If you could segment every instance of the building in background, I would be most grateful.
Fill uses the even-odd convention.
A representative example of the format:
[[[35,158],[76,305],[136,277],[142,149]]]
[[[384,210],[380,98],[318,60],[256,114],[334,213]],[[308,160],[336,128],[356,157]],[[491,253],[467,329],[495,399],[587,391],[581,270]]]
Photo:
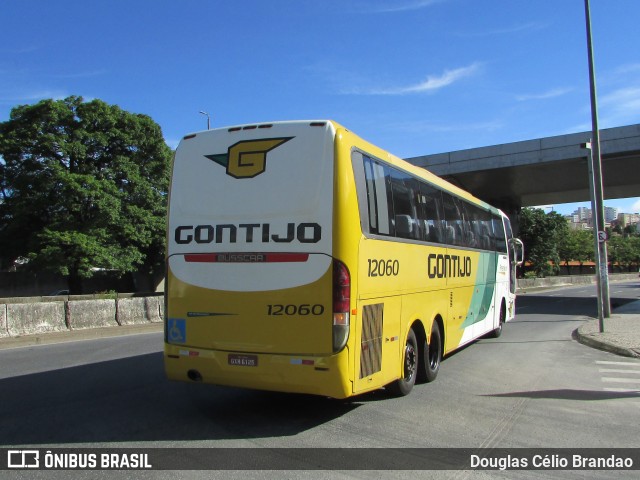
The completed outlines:
[[[604,207],[605,219],[605,227],[611,227],[618,225],[623,228],[634,224],[637,228],[640,224],[640,214],[636,213],[621,213],[619,207]],[[593,229],[593,220],[592,209],[585,207],[580,207],[571,214],[564,216],[572,229]]]
[[[630,225],[635,225],[637,226],[640,222],[640,214],[636,213],[619,213],[617,220],[623,229],[624,228]]]
[[[604,207],[605,222],[610,223],[616,220],[617,220],[618,216],[620,212],[620,209],[615,207]]]
[[[587,222],[591,220],[592,218],[592,212],[591,208],[583,207],[579,207],[578,209],[573,212],[573,216],[577,216],[579,220],[578,219],[578,223],[581,223],[587,221]]]

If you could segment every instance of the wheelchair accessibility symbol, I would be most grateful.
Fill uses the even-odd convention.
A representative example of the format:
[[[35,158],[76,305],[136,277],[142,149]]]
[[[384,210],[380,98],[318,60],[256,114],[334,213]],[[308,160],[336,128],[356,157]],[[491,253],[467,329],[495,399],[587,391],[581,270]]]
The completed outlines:
[[[185,319],[172,319],[170,318],[168,322],[168,341],[172,343],[186,343],[186,323]]]

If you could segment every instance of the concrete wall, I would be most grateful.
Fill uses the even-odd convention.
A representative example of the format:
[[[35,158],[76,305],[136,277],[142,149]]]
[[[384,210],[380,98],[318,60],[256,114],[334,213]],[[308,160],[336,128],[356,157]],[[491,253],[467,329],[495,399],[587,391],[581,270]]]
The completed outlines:
[[[517,283],[519,291],[530,289],[545,288],[550,288],[558,286],[574,285],[595,284],[596,282],[596,277],[592,275],[575,275],[571,276],[561,276],[541,278],[523,279],[518,279]],[[639,273],[626,273],[624,274],[617,274],[609,275],[610,282],[621,281],[635,280],[639,279]]]
[[[65,306],[64,302],[43,302],[39,303],[11,304],[6,305],[7,311],[6,318],[8,329],[9,336],[19,336],[31,334],[37,334],[64,331],[68,329],[66,322]]]
[[[91,296],[53,297],[28,297],[0,299],[0,338],[94,328],[113,327],[124,325],[158,323],[163,321],[163,311],[164,305],[162,296],[137,297],[131,296],[112,298],[95,298]]]
[[[117,300],[118,323],[121,325],[128,325],[161,322],[164,308],[163,297],[134,297],[132,298],[121,298]]]
[[[0,338],[6,337],[9,336],[7,324],[7,306],[4,304],[0,304]]]
[[[99,299],[97,300],[72,300],[65,302],[67,309],[67,324],[71,330],[112,326],[119,326],[116,316],[116,301],[107,299]]]

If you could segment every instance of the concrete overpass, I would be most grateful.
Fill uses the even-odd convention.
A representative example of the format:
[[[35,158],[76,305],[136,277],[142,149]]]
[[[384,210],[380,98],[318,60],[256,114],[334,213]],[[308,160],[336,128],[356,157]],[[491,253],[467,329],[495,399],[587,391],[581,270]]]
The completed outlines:
[[[410,158],[405,159],[415,165],[423,167],[470,192],[479,198],[510,213],[514,213],[521,207],[586,201],[590,200],[587,160],[588,151],[580,146],[591,139],[591,132],[584,132],[505,144]],[[640,124],[600,130],[604,197],[608,199],[640,196]]]

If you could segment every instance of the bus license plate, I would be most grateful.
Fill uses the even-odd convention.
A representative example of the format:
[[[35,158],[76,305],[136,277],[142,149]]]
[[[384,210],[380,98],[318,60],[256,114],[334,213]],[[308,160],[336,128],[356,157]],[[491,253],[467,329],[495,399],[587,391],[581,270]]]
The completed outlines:
[[[258,356],[254,355],[228,354],[228,364],[234,366],[241,366],[256,367],[258,364]]]

